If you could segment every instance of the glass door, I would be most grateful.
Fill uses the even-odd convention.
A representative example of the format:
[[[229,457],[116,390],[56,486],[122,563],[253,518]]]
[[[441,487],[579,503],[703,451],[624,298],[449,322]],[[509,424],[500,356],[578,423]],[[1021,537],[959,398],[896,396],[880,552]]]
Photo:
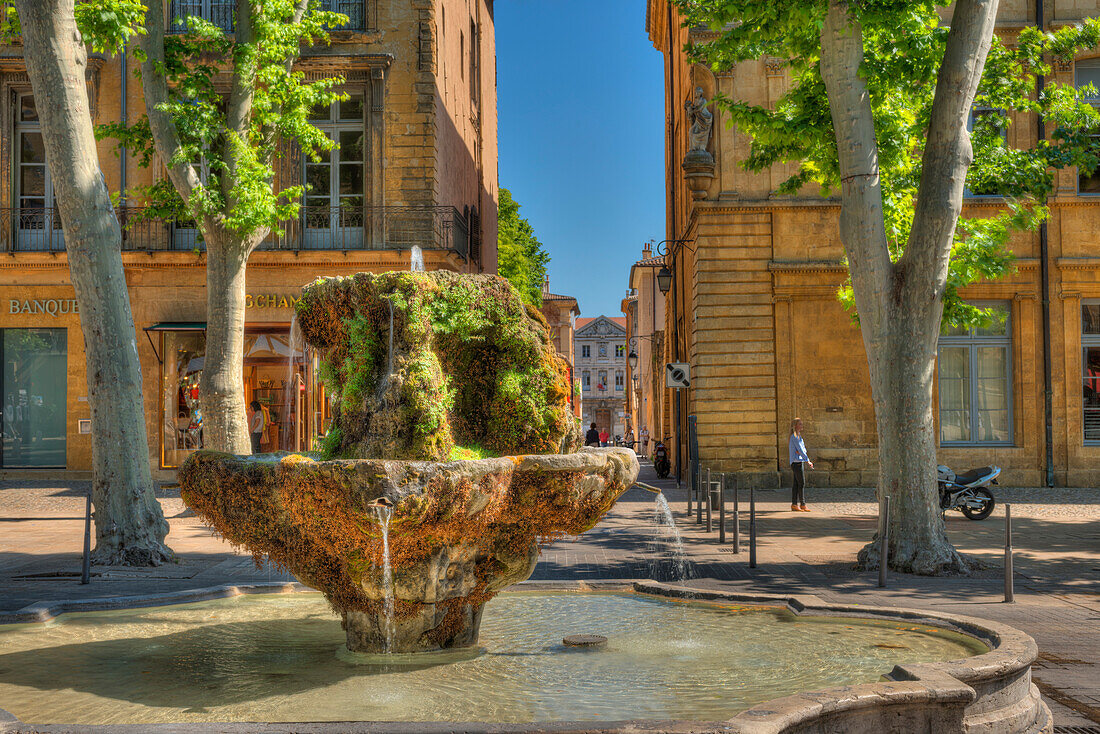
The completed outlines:
[[[3,356],[2,384],[3,404],[3,438],[0,465],[6,468],[64,468],[66,464],[67,386],[67,333],[65,329],[14,329],[3,329],[0,344]]]

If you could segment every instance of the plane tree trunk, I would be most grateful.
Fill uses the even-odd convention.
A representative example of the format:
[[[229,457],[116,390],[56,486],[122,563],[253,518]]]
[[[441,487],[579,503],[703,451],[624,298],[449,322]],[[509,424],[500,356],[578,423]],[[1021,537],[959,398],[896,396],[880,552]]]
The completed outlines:
[[[959,0],[955,7],[934,98],[913,225],[904,253],[895,263],[891,258],[885,228],[877,145],[869,93],[858,72],[864,57],[862,30],[845,0],[831,0],[821,34],[821,73],[827,91],[839,155],[842,207],[840,226],[868,358],[879,445],[878,499],[892,497],[888,565],[897,570],[922,574],[967,573],[970,567],[949,542],[938,506],[936,446],[932,419],[933,373],[951,246],[962,205],[963,185],[973,155],[966,124],[992,38],[998,0]],[[878,567],[877,538],[858,554],[865,568]]]
[[[75,20],[73,0],[15,0],[23,33],[24,55],[42,125],[42,134],[63,228],[72,284],[78,301],[87,367],[88,398],[92,414],[93,498],[96,533],[95,561],[103,564],[158,565],[172,557],[164,541],[169,528],[153,492],[143,400],[142,382],[135,332],[121,256],[121,233],[98,162],[85,80],[87,52]]]

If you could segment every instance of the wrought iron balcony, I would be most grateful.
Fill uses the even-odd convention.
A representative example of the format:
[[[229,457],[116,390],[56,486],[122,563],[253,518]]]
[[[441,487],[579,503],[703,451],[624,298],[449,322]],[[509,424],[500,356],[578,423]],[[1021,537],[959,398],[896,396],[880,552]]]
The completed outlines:
[[[187,18],[193,16],[205,19],[224,31],[230,32],[234,31],[234,14],[237,0],[172,0],[170,4],[168,33],[184,33],[188,31]],[[330,30],[366,30],[365,0],[320,0],[320,10],[342,13],[349,18],[347,24]]]
[[[448,206],[386,206],[382,207],[302,207],[299,217],[268,237],[260,246],[260,250],[332,250],[343,251],[366,250],[408,250],[415,246],[428,250],[451,250],[466,260],[470,254],[470,238],[466,219],[456,208]],[[143,207],[121,207],[116,210],[122,230],[122,249],[128,251],[188,251],[204,248],[200,233],[193,223],[175,221],[152,216]],[[3,250],[9,252],[59,252],[65,249],[60,216],[55,208],[29,208],[0,209],[0,236]]]

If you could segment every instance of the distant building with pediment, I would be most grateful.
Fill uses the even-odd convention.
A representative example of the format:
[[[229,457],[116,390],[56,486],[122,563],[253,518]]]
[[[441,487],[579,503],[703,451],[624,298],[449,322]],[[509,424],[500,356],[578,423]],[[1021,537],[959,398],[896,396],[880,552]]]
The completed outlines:
[[[624,317],[610,317],[577,318],[574,340],[575,373],[581,384],[583,410],[582,415],[582,425],[586,430],[594,422],[599,430],[607,430],[613,440],[616,435],[624,435],[628,423],[625,411],[626,401],[626,372],[627,368],[626,325]]]

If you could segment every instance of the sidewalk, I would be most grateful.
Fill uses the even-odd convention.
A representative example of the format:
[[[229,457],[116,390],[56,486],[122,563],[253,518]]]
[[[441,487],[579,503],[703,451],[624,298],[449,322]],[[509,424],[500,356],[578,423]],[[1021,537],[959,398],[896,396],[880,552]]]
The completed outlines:
[[[985,522],[970,522],[957,513],[948,514],[949,536],[961,551],[985,558],[993,568],[974,578],[927,578],[891,574],[886,590],[877,588],[877,573],[856,573],[851,567],[856,551],[875,533],[877,509],[870,490],[808,489],[811,513],[791,513],[785,491],[758,491],[758,568],[748,569],[747,492],[742,491],[742,553],[733,554],[731,516],[726,545],[719,545],[717,530],[709,534],[685,513],[687,490],[676,490],[674,481],[657,481],[649,465],[643,465],[642,481],[663,486],[681,531],[696,586],[760,592],[812,594],[831,602],[932,608],[1006,622],[1034,636],[1041,650],[1033,673],[1060,726],[1100,727],[1100,491],[1076,489],[997,490],[998,500],[1013,502],[1016,585],[1016,603],[1003,604],[1003,507]],[[40,601],[65,598],[93,598],[158,593],[227,584],[291,579],[269,567],[255,568],[249,555],[237,552],[188,512],[174,491],[162,492],[161,502],[172,529],[168,539],[180,562],[155,569],[95,567],[90,585],[78,585],[86,483],[0,482],[0,610],[13,611]],[[582,536],[562,540],[544,549],[533,580],[584,580],[669,577],[671,564],[662,544],[655,547],[654,496],[638,489],[628,492],[599,526]]]

